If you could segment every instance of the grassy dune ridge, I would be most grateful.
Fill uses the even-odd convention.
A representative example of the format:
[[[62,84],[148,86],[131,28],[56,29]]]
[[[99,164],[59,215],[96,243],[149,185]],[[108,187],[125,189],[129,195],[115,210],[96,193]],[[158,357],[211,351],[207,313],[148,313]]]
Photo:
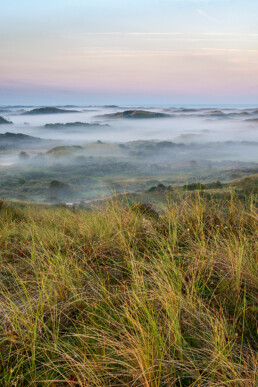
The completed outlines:
[[[1,386],[149,386],[256,386],[257,300],[258,289],[257,272],[257,215],[253,194],[247,194],[240,200],[236,195],[206,198],[197,191],[176,201],[168,200],[163,213],[159,214],[147,206],[138,205],[130,206],[115,200],[91,211],[61,207],[48,207],[33,205],[24,205],[2,202],[0,212],[0,307],[1,319],[0,374]]]

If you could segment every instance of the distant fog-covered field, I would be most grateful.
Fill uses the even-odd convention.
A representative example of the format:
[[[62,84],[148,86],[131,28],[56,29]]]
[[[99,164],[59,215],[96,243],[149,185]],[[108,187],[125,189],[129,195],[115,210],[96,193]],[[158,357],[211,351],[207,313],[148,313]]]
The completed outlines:
[[[41,108],[9,108],[0,107],[0,116],[13,123],[12,127],[8,126],[8,131],[15,132],[20,132],[25,134],[39,136],[43,138],[51,138],[74,142],[96,141],[123,142],[142,139],[149,140],[169,140],[179,142],[199,142],[236,140],[241,141],[258,141],[258,108],[227,109],[211,108],[157,108],[127,107],[75,107]],[[93,131],[77,127],[77,130],[55,130],[47,131],[43,125],[61,123],[65,124],[76,122],[95,124],[109,124],[103,128],[95,126]],[[6,128],[2,127],[0,133]]]
[[[225,180],[256,172],[258,159],[258,107],[232,108],[184,107],[169,107],[83,106],[69,106],[43,107],[5,106],[0,107],[0,195],[5,198],[51,202],[72,202],[93,200],[117,191],[135,191],[148,188],[159,182],[168,184],[201,181]]]

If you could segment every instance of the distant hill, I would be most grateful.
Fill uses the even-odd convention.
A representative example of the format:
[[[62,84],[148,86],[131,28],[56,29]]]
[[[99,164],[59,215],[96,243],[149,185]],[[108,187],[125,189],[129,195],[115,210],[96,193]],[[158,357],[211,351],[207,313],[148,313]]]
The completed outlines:
[[[0,124],[12,124],[12,122],[7,120],[0,116]]]
[[[20,133],[16,133],[18,134],[6,132],[5,134],[0,134],[0,149],[18,149],[32,145],[35,147],[37,145],[41,144],[45,142],[49,142],[48,140],[44,140],[40,138],[22,134]]]
[[[60,157],[69,156],[84,150],[85,149],[81,146],[74,145],[72,146],[57,146],[47,151],[46,154],[57,157]]]
[[[80,112],[77,110],[69,110],[52,107],[45,107],[41,108],[36,108],[29,111],[24,112],[23,115],[32,115],[49,114],[54,114],[67,113],[71,113]]]
[[[101,117],[108,118],[112,118],[117,119],[115,118],[122,119],[137,119],[156,118],[161,118],[170,117],[170,115],[168,114],[155,112],[140,110],[129,110],[121,112],[120,112],[102,115],[101,116]]]
[[[124,156],[122,149],[118,144],[104,143],[98,140],[98,142],[86,144],[83,146],[74,145],[70,146],[56,146],[48,150],[46,154],[53,157],[75,156],[94,157],[116,157],[120,159]]]
[[[62,123],[46,124],[45,123],[44,128],[49,129],[61,129],[71,128],[76,128],[87,127],[85,128],[94,127],[106,127],[110,125],[104,125],[97,123],[88,123],[78,122],[74,122],[72,123]]]

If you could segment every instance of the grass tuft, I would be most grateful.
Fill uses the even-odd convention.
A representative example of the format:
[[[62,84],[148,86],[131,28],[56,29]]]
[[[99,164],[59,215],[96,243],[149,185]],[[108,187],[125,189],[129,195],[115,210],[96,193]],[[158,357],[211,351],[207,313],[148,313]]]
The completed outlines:
[[[137,204],[131,207],[115,201],[108,203],[104,208],[91,211],[61,207],[46,208],[0,202],[0,311],[1,315],[0,342],[0,385],[9,386],[47,385],[58,386],[248,386],[257,386],[257,296],[258,292],[257,269],[257,213],[252,199],[241,200],[235,196],[204,199],[199,193],[186,197],[185,192],[181,200],[169,200],[163,213],[159,214],[148,205]]]

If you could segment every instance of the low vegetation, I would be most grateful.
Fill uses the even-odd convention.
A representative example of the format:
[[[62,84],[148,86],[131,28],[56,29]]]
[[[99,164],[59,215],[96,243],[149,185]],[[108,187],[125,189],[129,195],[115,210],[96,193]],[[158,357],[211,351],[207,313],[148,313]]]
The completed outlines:
[[[50,207],[45,205],[7,202],[1,202],[0,217],[0,243],[1,247],[0,280],[1,343],[0,348],[0,379],[3,386],[144,386],[148,387],[171,386],[257,386],[257,296],[258,292],[257,269],[257,216],[254,194],[248,193],[241,197],[234,194],[234,188],[223,197],[224,189],[219,188],[220,196],[205,196],[208,190],[178,192],[178,200],[169,199],[160,214],[147,204],[134,204],[112,201],[99,208],[87,211],[62,205]]]

